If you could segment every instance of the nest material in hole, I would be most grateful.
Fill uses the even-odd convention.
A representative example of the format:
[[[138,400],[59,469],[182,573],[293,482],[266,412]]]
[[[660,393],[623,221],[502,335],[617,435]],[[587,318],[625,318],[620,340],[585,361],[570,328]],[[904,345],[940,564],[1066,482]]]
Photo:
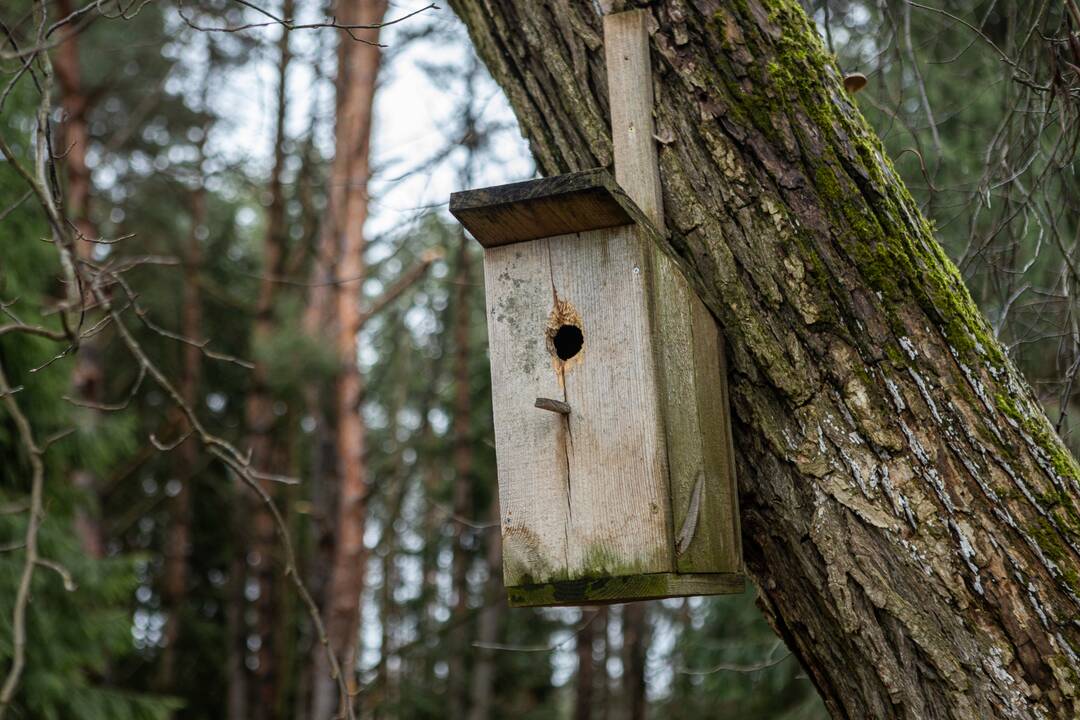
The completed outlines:
[[[568,301],[557,298],[554,306],[549,316],[545,333],[547,350],[552,355],[554,368],[561,373],[581,360],[584,353],[584,332],[582,320],[576,308]],[[560,360],[554,341],[556,334],[564,325],[570,325],[578,328],[582,333],[582,346],[580,350],[566,361]]]

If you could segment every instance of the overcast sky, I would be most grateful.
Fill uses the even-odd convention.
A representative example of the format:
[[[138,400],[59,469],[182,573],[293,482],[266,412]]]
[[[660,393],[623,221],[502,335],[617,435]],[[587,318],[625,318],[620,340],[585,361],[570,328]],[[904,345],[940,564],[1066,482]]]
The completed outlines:
[[[389,59],[382,68],[376,102],[372,158],[375,171],[371,186],[371,214],[367,227],[368,237],[377,237],[406,223],[428,206],[446,206],[450,192],[458,189],[463,152],[454,152],[428,171],[410,173],[446,149],[452,138],[454,115],[465,93],[461,76],[432,81],[423,64],[454,64],[466,69],[472,53],[463,29],[450,10],[441,7],[384,29],[382,38]],[[225,76],[221,92],[215,93],[217,109],[228,122],[228,128],[215,139],[219,149],[232,158],[246,162],[254,175],[267,171],[272,150],[276,80],[276,28],[259,31],[266,40],[256,60]],[[333,92],[330,82],[334,67],[323,67],[324,78],[317,78],[311,62],[317,42],[326,42],[327,29],[293,33],[292,47],[299,60],[290,66],[288,133],[295,138],[307,133],[314,111],[323,119],[318,137],[327,157],[332,153]],[[534,167],[526,145],[515,128],[498,133],[490,155],[478,167],[477,185],[490,185],[533,177]],[[486,75],[479,85],[478,99],[485,121],[515,126],[514,118],[502,92]],[[402,36],[432,21],[442,28],[437,40],[428,39],[405,41]],[[427,3],[410,0],[391,3],[388,21],[424,7]]]

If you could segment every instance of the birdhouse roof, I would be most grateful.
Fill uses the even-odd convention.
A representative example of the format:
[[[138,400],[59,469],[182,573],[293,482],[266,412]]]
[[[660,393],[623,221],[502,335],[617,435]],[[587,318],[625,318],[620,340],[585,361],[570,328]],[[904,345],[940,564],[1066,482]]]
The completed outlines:
[[[543,238],[639,223],[655,232],[647,218],[606,170],[594,169],[541,179],[452,193],[450,201],[450,211],[486,249],[494,247]]]

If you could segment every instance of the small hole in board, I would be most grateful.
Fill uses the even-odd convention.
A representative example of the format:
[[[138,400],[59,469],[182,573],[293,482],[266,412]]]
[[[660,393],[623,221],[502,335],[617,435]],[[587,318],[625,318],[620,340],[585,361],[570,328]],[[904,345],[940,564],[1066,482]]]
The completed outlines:
[[[575,325],[567,324],[563,324],[557,330],[552,338],[552,343],[554,346],[557,357],[561,360],[565,361],[570,359],[579,353],[583,345],[583,334],[581,329]]]

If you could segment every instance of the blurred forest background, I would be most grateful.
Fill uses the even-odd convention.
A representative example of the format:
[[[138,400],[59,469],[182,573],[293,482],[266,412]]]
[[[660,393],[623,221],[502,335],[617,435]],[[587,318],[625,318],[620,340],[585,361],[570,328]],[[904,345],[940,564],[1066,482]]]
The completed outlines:
[[[382,0],[295,1],[6,0],[0,10],[0,676],[0,716],[16,718],[330,718],[340,697],[320,641],[327,637],[359,717],[637,720],[644,717],[824,718],[825,712],[805,674],[755,610],[753,589],[741,597],[683,599],[588,609],[507,609],[501,579],[480,251],[445,212],[450,190],[528,178],[534,170],[506,102],[475,57],[463,25],[446,9]],[[1080,81],[1079,13],[1074,3],[983,0],[806,0],[842,71],[869,77],[858,99],[995,329],[1038,391],[1053,422],[1074,451],[1074,380],[1080,365],[1076,107],[1059,99]]]

